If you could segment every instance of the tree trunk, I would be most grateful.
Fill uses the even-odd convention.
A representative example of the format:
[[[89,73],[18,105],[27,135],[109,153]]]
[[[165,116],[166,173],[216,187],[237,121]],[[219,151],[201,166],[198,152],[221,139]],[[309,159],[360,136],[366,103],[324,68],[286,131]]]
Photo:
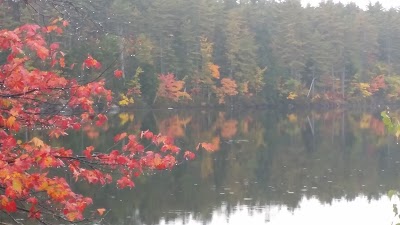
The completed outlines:
[[[125,58],[124,43],[123,30],[121,26],[119,33],[120,37],[120,41],[119,45],[120,49],[120,59],[122,74],[122,76],[125,82]]]
[[[344,65],[343,68],[341,80],[342,97],[344,100],[345,96],[345,78],[346,74],[345,67]]]

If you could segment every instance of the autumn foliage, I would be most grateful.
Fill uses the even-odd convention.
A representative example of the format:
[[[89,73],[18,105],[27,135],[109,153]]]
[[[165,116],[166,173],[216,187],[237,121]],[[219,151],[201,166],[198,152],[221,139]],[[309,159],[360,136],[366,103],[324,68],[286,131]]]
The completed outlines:
[[[57,168],[62,168],[71,173],[75,181],[85,181],[91,184],[105,185],[115,180],[119,188],[134,187],[134,179],[146,170],[161,170],[173,168],[180,160],[195,158],[194,154],[188,151],[182,153],[171,138],[145,130],[139,135],[124,133],[116,135],[114,139],[115,146],[106,152],[101,152],[92,146],[87,146],[78,153],[70,149],[52,147],[36,137],[26,142],[17,139],[15,134],[23,128],[44,127],[49,128],[48,134],[50,138],[58,138],[67,134],[72,129],[79,130],[89,124],[103,126],[108,119],[106,115],[96,112],[94,105],[99,102],[110,105],[113,93],[105,88],[105,80],[97,79],[83,84],[74,79],[67,79],[57,73],[67,65],[58,43],[47,43],[44,36],[50,33],[62,34],[62,26],[67,26],[68,22],[59,19],[54,21],[51,26],[43,28],[36,25],[28,24],[12,30],[0,30],[0,52],[8,54],[6,61],[1,67],[0,76],[0,210],[11,215],[16,212],[25,213],[27,217],[45,223],[46,220],[60,220],[66,222],[83,220],[83,211],[92,203],[91,199],[74,192],[63,177],[52,175],[51,171]],[[182,89],[184,83],[175,80],[172,74],[161,76],[164,96],[174,99],[189,97]],[[101,70],[101,64],[89,54],[82,64],[82,72]],[[70,115],[59,113],[67,108],[75,113]],[[119,78],[122,72],[116,71],[114,75]],[[98,214],[103,214],[105,209],[97,209]],[[40,67],[34,64],[40,62]],[[118,145],[122,140],[124,144]]]
[[[169,99],[177,102],[181,99],[191,99],[191,97],[184,89],[185,82],[180,80],[176,79],[174,74],[170,73],[166,74],[160,74],[159,77],[160,84],[158,89],[157,96]]]
[[[372,80],[368,83],[360,83],[356,84],[363,97],[368,97],[373,95],[380,90],[385,89],[386,87],[385,79],[384,75],[379,75],[375,77],[371,79]]]
[[[215,88],[215,91],[219,100],[219,102],[220,104],[225,103],[225,97],[228,96],[234,96],[238,94],[236,81],[230,78],[225,78],[221,79],[221,87],[217,88]]]

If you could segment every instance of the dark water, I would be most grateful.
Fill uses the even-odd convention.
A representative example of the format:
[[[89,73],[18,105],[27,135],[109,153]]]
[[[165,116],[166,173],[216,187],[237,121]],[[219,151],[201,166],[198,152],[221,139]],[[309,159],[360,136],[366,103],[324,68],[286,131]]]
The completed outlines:
[[[199,151],[194,161],[181,164],[173,170],[147,174],[136,180],[136,187],[131,190],[118,190],[112,185],[99,187],[83,184],[77,185],[76,190],[93,197],[95,204],[93,208],[105,208],[110,211],[101,223],[117,225],[122,224],[304,224],[389,224],[393,221],[392,202],[386,196],[387,191],[400,188],[400,148],[395,137],[386,134],[378,112],[345,112],[341,111],[321,112],[231,111],[222,112],[193,110],[187,111],[167,110],[150,112],[143,111],[123,113],[111,116],[106,128],[84,127],[83,131],[70,135],[58,144],[80,149],[92,144],[100,148],[106,149],[111,146],[114,135],[123,131],[135,133],[146,129],[174,136],[178,145],[186,149],[194,149],[199,142],[211,142],[218,146],[215,152]]]

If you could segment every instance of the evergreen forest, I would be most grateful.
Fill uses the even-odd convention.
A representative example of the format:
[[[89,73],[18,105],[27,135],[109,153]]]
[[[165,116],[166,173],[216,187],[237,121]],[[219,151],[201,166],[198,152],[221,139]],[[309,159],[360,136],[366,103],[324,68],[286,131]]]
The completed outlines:
[[[76,1],[72,4],[68,1],[19,1],[8,0],[1,1],[0,16],[0,29],[12,29],[26,23],[34,23],[52,29],[51,20],[61,17],[70,23],[61,35],[49,35],[50,41],[61,43],[68,66],[84,60],[89,54],[103,63],[101,75],[109,80],[106,85],[114,91],[121,107],[134,104],[145,106],[219,106],[287,104],[298,105],[318,104],[331,106],[344,105],[368,105],[395,104],[399,101],[400,87],[400,12],[396,9],[384,9],[380,3],[370,4],[365,11],[353,3],[347,5],[330,1],[322,2],[318,7],[302,6],[299,0],[274,1],[276,0],[107,0]],[[83,76],[79,65],[62,68],[62,73],[88,80],[99,75]],[[6,59],[4,51],[0,56],[3,63]],[[118,80],[112,79],[113,75],[122,77]],[[114,69],[119,69],[119,74],[113,74]]]

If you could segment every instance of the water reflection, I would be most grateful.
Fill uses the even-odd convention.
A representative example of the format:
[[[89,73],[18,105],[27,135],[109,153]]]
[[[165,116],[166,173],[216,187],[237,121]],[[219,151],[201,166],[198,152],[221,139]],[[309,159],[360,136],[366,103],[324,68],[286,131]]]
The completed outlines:
[[[76,186],[77,190],[95,198],[96,208],[112,209],[104,222],[110,224],[243,224],[244,222],[254,224],[287,224],[302,221],[306,224],[351,224],[351,217],[359,224],[390,224],[393,215],[391,205],[388,199],[381,196],[391,189],[399,189],[400,155],[395,138],[385,135],[384,127],[379,118],[379,113],[333,111],[329,112],[294,112],[286,113],[271,111],[238,112],[234,111],[223,112],[179,111],[158,111],[156,112],[127,112],[112,116],[104,128],[85,127],[79,132],[72,134],[54,144],[67,145],[78,150],[93,144],[101,149],[107,150],[114,135],[122,131],[138,132],[142,129],[150,129],[156,132],[162,132],[175,137],[178,144],[189,149],[195,149],[198,142],[208,142],[214,146],[213,151],[199,151],[195,161],[183,164],[172,170],[143,176],[136,180],[136,189],[119,191],[112,186],[106,186],[94,191],[92,186],[83,183]]]
[[[393,220],[393,215],[391,212],[391,202],[386,198],[370,201],[364,197],[359,197],[349,203],[346,199],[335,200],[332,204],[322,204],[317,198],[307,199],[302,199],[298,209],[290,210],[281,205],[270,205],[260,208],[252,208],[245,205],[236,208],[234,214],[232,212],[228,217],[224,206],[220,209],[214,211],[212,218],[207,224],[214,225],[222,225],[226,224],[235,225],[241,225],[245,224],[260,225],[264,224],[273,225],[305,224],[312,225],[318,225],[322,224],[326,225],[349,224],[390,224]],[[190,215],[183,219],[181,218],[168,222],[162,219],[159,224],[177,224],[200,225],[205,223],[196,219]]]

